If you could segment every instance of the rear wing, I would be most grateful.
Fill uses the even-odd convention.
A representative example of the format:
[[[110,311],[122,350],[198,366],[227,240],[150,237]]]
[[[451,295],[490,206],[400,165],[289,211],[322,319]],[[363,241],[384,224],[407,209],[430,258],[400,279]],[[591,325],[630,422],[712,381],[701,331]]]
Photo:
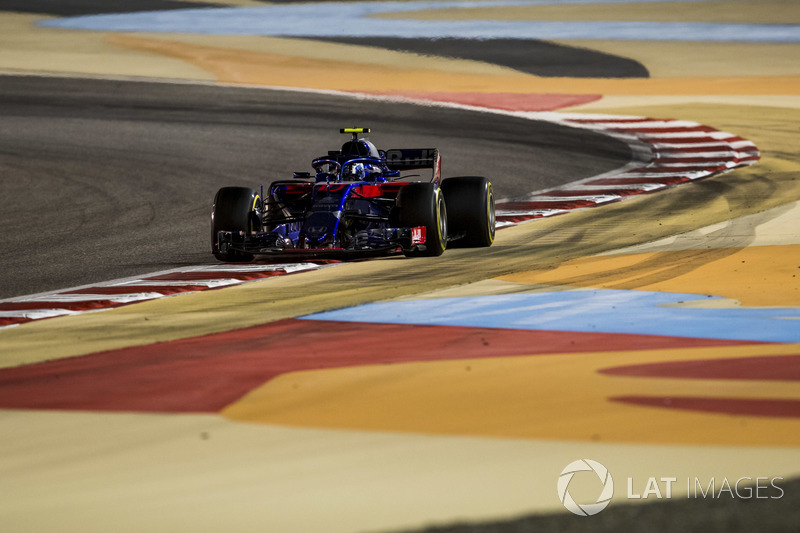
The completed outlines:
[[[385,161],[388,168],[393,171],[401,171],[431,168],[433,172],[433,176],[432,181],[439,182],[441,171],[441,161],[438,149],[434,148],[423,148],[421,149],[392,149],[385,151]]]

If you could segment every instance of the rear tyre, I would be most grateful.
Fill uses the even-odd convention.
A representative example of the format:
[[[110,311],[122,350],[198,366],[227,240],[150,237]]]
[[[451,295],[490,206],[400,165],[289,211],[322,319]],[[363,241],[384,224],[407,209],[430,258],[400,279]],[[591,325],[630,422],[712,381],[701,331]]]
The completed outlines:
[[[247,234],[261,229],[261,222],[257,212],[260,207],[260,197],[255,190],[243,187],[224,187],[217,192],[212,209],[211,222],[211,240],[212,252],[216,258],[222,261],[233,262],[249,261],[253,259],[253,255],[235,251],[229,251],[225,253],[220,253],[217,236],[219,231],[243,232]]]
[[[463,238],[453,241],[452,245],[464,247],[487,247],[492,245],[495,237],[495,205],[491,181],[487,178],[478,176],[466,176],[444,179],[441,188],[447,203],[449,228],[452,235],[463,233]]]
[[[426,227],[426,239],[424,249],[414,247],[404,250],[404,254],[409,257],[422,256],[440,256],[446,248],[448,231],[447,210],[441,189],[433,183],[412,183],[402,187],[399,192],[397,198],[399,226],[412,228],[422,226]]]

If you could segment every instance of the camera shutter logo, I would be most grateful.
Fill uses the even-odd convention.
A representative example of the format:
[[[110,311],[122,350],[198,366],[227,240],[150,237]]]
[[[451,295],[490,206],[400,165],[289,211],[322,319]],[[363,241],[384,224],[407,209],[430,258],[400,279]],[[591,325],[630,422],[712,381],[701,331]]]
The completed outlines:
[[[565,467],[561,473],[558,480],[557,487],[559,498],[566,509],[579,516],[591,516],[597,514],[607,507],[613,495],[614,486],[612,476],[603,465],[595,461],[588,459],[583,459],[574,461]],[[593,471],[598,477],[603,484],[603,488],[595,503],[583,504],[579,504],[573,499],[568,490],[570,482],[575,474],[583,471]]]

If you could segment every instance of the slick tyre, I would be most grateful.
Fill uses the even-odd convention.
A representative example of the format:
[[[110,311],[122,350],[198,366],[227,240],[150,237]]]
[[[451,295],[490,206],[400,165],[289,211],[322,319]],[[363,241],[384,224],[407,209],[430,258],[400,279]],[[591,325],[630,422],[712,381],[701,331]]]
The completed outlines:
[[[217,193],[212,207],[211,222],[211,240],[212,252],[216,258],[222,261],[233,262],[249,261],[253,259],[253,255],[235,251],[230,251],[226,253],[220,253],[217,237],[219,231],[243,232],[248,233],[260,230],[260,220],[257,210],[260,204],[260,197],[255,190],[243,187],[223,187]]]
[[[447,204],[449,229],[452,236],[463,234],[462,238],[452,241],[451,245],[458,247],[486,247],[491,246],[495,238],[495,204],[491,181],[487,178],[478,176],[467,176],[450,178],[443,180],[441,189]]]
[[[440,188],[433,183],[412,183],[402,187],[398,193],[397,204],[400,227],[414,228],[422,226],[426,227],[426,239],[424,247],[414,247],[404,250],[404,254],[409,257],[420,256],[440,256],[446,248],[448,232],[447,211],[444,197]]]

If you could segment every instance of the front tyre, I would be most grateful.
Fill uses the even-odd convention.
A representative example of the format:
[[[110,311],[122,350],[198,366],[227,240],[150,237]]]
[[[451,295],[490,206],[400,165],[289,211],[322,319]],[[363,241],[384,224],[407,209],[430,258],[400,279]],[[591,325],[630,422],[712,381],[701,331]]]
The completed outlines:
[[[487,178],[476,176],[467,176],[450,178],[443,180],[441,188],[447,203],[450,231],[452,235],[463,234],[462,238],[453,242],[454,245],[469,247],[487,247],[492,245],[495,237],[495,204],[491,181]]]
[[[447,213],[444,196],[440,188],[433,183],[412,183],[401,187],[397,197],[397,204],[400,227],[412,228],[424,226],[426,235],[424,248],[415,246],[404,250],[404,254],[409,257],[420,256],[440,256],[446,248],[448,232]]]
[[[233,250],[221,252],[219,248],[218,237],[218,231],[228,231],[245,235],[261,229],[261,222],[258,213],[260,206],[260,197],[255,190],[243,187],[223,187],[217,193],[212,207],[211,222],[211,240],[212,252],[216,258],[222,261],[233,262],[249,261],[253,259],[253,255]]]

